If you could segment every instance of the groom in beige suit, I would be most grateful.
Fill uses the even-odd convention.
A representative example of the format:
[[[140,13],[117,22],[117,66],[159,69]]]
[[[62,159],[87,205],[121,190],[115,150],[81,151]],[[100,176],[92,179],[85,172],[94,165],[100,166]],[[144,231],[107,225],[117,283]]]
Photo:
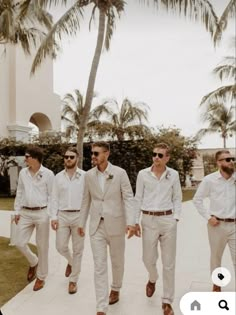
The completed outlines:
[[[90,214],[89,232],[94,262],[94,276],[97,306],[97,315],[105,315],[108,308],[108,304],[114,304],[119,301],[119,291],[122,285],[124,268],[125,233],[128,233],[128,238],[132,237],[135,231],[135,215],[133,201],[133,193],[126,171],[119,167],[112,165],[108,160],[110,152],[109,144],[105,142],[97,142],[92,145],[92,152],[91,150],[93,168],[86,173],[85,178],[85,183],[84,194],[81,209],[78,233],[84,237],[84,230],[89,212]],[[112,270],[112,282],[110,296],[109,294],[107,256],[107,246],[109,246]]]

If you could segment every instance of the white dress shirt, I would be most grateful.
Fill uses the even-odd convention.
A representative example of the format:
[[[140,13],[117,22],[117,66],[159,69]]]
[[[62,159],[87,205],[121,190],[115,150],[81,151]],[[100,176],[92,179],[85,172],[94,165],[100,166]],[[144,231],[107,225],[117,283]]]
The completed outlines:
[[[53,185],[52,196],[50,206],[50,215],[53,220],[57,220],[58,211],[63,210],[80,210],[83,195],[84,187],[84,176],[86,172],[78,168],[71,179],[65,170],[58,173],[55,177]]]
[[[32,176],[30,172],[28,167],[24,168],[20,171],[18,182],[17,191],[15,200],[14,205],[14,209],[18,215],[23,206],[34,208],[32,207],[41,207],[48,206],[50,200],[54,175],[52,171],[48,169],[41,165],[40,170]]]
[[[105,172],[101,172],[97,167],[97,173],[99,185],[102,191],[103,192],[104,192],[104,188],[106,180],[109,178],[110,172],[109,174],[110,166],[111,165],[108,161],[108,164],[105,170],[103,171]]]
[[[172,168],[166,167],[165,171],[159,180],[152,171],[152,167],[150,167],[139,171],[136,184],[135,205],[137,210],[136,223],[138,223],[141,210],[154,211],[161,211],[172,210],[174,214],[174,218],[179,219],[181,210],[182,192],[178,172]]]
[[[204,178],[199,186],[195,195],[193,201],[197,209],[202,216],[207,220],[211,219],[211,214],[219,218],[236,218],[236,210],[235,203],[236,197],[235,193],[236,185],[236,177],[235,172],[229,179],[225,179],[221,174],[220,171],[218,171],[204,177]],[[210,201],[210,206],[208,210],[204,204],[204,199],[209,197]]]

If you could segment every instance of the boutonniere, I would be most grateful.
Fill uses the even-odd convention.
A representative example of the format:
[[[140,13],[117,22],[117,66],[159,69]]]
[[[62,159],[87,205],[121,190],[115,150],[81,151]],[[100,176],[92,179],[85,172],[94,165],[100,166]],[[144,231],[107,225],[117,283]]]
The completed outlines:
[[[113,174],[108,174],[107,178],[105,179],[109,180],[113,179]]]
[[[78,178],[82,175],[78,172],[76,172],[75,178],[79,179]]]
[[[37,179],[40,180],[42,177],[43,176],[41,172],[40,171],[37,175]]]
[[[171,175],[171,174],[169,170],[167,170],[165,177],[167,179],[169,179]]]

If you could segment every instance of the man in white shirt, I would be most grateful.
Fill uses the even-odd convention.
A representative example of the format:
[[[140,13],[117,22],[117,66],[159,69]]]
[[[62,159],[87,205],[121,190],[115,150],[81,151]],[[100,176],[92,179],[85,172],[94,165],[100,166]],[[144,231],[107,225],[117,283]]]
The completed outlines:
[[[235,193],[236,183],[236,177],[234,167],[235,158],[230,153],[228,150],[223,150],[216,152],[215,159],[219,170],[205,177],[204,178],[198,188],[193,200],[196,207],[199,212],[208,222],[208,235],[211,253],[210,264],[211,273],[216,268],[221,267],[221,261],[224,250],[227,244],[228,244],[235,270],[236,268],[236,210],[235,203],[236,197]],[[204,198],[210,198],[210,206],[208,210],[204,204]],[[217,285],[213,285],[213,291],[220,292],[221,288]]]
[[[176,244],[177,221],[179,220],[181,209],[182,192],[178,172],[166,166],[170,158],[170,149],[168,145],[164,143],[159,143],[154,147],[152,155],[153,163],[151,167],[141,170],[138,175],[136,185],[136,190],[135,201],[137,209],[136,228],[136,235],[141,237],[141,232],[139,222],[140,213],[142,213],[142,218],[141,223],[142,227],[143,261],[149,275],[149,280],[146,285],[146,294],[148,298],[154,294],[156,282],[158,278],[158,273],[156,264],[158,257],[158,242],[160,242],[163,267],[163,286],[162,307],[164,315],[173,315],[174,313],[171,305],[174,298],[175,276]]]
[[[81,263],[84,246],[84,238],[80,236],[77,232],[84,186],[84,180],[85,172],[77,167],[79,159],[79,157],[77,149],[73,147],[69,147],[64,154],[64,163],[65,169],[57,174],[54,181],[50,208],[51,224],[52,229],[56,231],[56,247],[59,253],[66,258],[67,262],[68,262],[64,276],[69,277],[69,282],[68,293],[73,294],[77,292],[77,283],[81,267]],[[73,254],[68,247],[70,236],[72,240],[72,246]]]
[[[110,151],[109,143],[103,142],[97,142],[92,145],[92,163],[95,167],[88,171],[85,176],[85,186],[81,212],[80,223],[78,231],[81,236],[84,236],[84,230],[89,212],[90,214],[90,222],[89,230],[94,262],[94,276],[97,306],[97,315],[105,315],[109,305],[119,302],[119,292],[122,284],[124,269],[125,231],[129,238],[135,233],[135,213],[133,205],[133,193],[126,171],[119,167],[115,166],[108,162]],[[110,254],[112,271],[112,282],[110,296],[109,295],[107,255],[108,246]]]
[[[42,289],[45,283],[45,279],[48,273],[48,259],[49,237],[49,217],[47,208],[49,204],[54,176],[52,171],[42,166],[43,154],[42,150],[38,147],[31,146],[26,149],[25,156],[25,161],[28,168],[24,168],[20,171],[14,207],[16,213],[15,218],[15,222],[18,226],[17,233],[16,246],[25,256],[29,262],[30,266],[27,277],[29,282],[33,281],[37,275],[37,277],[33,289],[35,291]],[[34,228],[36,228],[36,243],[38,254],[38,256],[32,252],[28,245],[28,243],[33,232]]]

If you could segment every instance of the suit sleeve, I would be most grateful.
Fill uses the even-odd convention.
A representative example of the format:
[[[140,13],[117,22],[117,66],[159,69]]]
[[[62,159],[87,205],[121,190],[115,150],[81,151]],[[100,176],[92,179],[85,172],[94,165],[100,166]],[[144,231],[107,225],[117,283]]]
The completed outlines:
[[[86,172],[85,176],[84,185],[84,189],[82,201],[80,213],[79,226],[80,227],[85,228],[88,217],[89,212],[90,208],[91,200],[91,195],[89,190],[88,175]]]
[[[131,185],[127,174],[125,170],[122,170],[121,177],[121,191],[124,204],[126,221],[126,225],[129,225],[134,226],[135,224],[135,219],[134,200],[133,193]]]

